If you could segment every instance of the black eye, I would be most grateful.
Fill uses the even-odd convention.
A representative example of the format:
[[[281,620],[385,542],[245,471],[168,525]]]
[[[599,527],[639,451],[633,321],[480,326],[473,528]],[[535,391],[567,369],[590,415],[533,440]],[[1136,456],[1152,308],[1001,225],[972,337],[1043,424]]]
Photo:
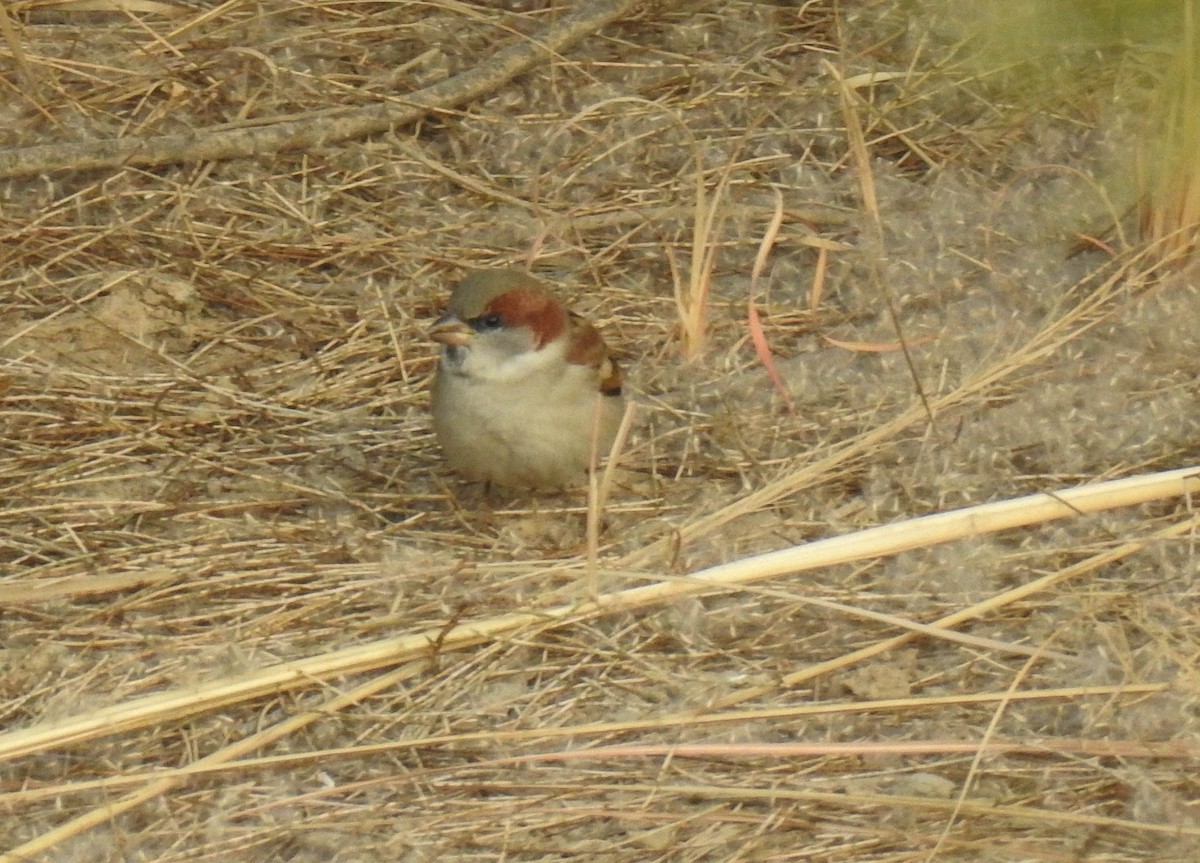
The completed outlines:
[[[503,319],[500,314],[493,312],[478,316],[472,323],[475,329],[479,331],[500,329],[503,325]]]

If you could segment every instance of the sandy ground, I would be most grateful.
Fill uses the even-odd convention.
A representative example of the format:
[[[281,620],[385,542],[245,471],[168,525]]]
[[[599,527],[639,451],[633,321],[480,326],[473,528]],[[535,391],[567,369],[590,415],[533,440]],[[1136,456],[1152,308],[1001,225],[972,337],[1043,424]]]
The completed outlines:
[[[695,4],[643,4],[482,96],[379,133],[284,153],[91,168],[58,167],[0,180],[0,490],[0,854],[1,861],[448,860],[1192,861],[1199,841],[1200,571],[1191,501],[1178,490],[1158,500],[745,583],[697,587],[687,576],[704,568],[932,513],[1200,463],[1200,307],[1194,269],[1145,251],[1127,215],[1151,124],[1156,69],[1146,54],[1113,45],[1065,53],[1033,73],[990,73],[942,7],[890,0],[830,4],[717,0]],[[266,127],[388,105],[562,23],[564,9],[547,3],[266,3],[93,5],[10,4],[0,139],[5,150]],[[601,515],[582,490],[557,496],[483,491],[444,469],[430,431],[427,390],[435,353],[423,332],[467,267],[529,266],[602,327],[621,359],[639,409]],[[751,300],[787,396],[777,390],[752,343]],[[913,629],[962,614],[949,630]]]

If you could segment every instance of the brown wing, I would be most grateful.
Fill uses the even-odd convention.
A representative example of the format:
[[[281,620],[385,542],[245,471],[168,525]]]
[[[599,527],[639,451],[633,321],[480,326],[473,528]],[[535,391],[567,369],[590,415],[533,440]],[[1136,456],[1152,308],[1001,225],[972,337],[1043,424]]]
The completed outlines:
[[[622,391],[622,374],[619,367],[611,358],[605,342],[598,330],[577,314],[570,313],[571,348],[566,357],[568,362],[596,369],[599,390],[605,395],[620,396]]]

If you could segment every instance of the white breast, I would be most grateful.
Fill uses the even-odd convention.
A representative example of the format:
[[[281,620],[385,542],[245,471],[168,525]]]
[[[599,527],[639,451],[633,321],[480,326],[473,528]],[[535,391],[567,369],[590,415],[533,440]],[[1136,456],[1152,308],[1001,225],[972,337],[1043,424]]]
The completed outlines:
[[[525,363],[520,376],[480,377],[440,368],[433,389],[434,429],[449,464],[466,477],[516,487],[559,488],[579,483],[585,476],[596,435],[599,455],[607,454],[623,412],[623,398],[603,395],[598,391],[595,370],[567,362],[550,346],[536,353],[538,360]]]

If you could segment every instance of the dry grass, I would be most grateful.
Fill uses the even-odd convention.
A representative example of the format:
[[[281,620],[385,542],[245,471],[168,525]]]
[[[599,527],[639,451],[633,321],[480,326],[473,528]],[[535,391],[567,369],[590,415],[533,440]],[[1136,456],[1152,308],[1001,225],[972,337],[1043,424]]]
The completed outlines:
[[[1200,628],[1194,475],[1200,462],[1200,315],[1194,271],[1156,247],[1066,256],[1073,237],[1116,208],[1094,178],[1125,162],[1128,110],[1111,107],[1136,70],[1111,64],[1068,100],[1016,98],[963,66],[935,11],[917,26],[893,0],[828,5],[718,0],[669,8],[594,3],[587,14],[619,16],[599,33],[560,35],[580,20],[549,4],[262,2],[199,6],[15,2],[0,19],[5,149],[61,159],[118,138],[182,144],[174,159],[4,179],[0,355],[0,860],[457,860],[1188,861],[1196,848]],[[548,275],[619,344],[639,401],[628,443],[590,496],[483,496],[442,469],[425,416],[433,352],[422,332],[463,267],[517,263]],[[299,150],[220,160],[187,142],[259,128],[259,143],[329,119],[410,117],[391,131],[282,144]],[[533,46],[530,72],[493,76],[482,94],[429,106],[405,96],[482,67],[513,45]]]
[[[1196,19],[1196,8],[1190,3],[1181,7],[1180,42],[1167,74],[1158,115],[1164,118],[1155,137],[1157,146],[1147,156],[1148,165],[1143,166],[1145,189],[1141,214],[1142,235],[1159,244],[1172,254],[1186,258],[1195,252],[1200,231],[1200,23]]]

